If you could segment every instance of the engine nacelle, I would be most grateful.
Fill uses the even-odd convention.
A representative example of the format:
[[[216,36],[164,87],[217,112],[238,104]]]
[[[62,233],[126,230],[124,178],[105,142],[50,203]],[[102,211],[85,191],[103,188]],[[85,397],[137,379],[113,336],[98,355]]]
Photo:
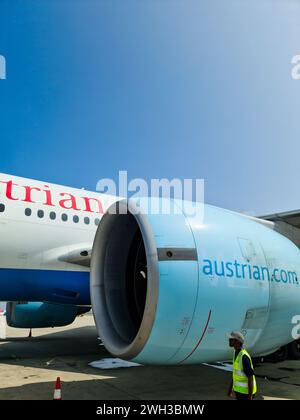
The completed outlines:
[[[72,323],[77,315],[87,312],[90,308],[82,307],[78,307],[71,305],[65,305],[49,303],[37,302],[20,303],[14,302],[7,302],[6,307],[6,317],[7,323],[10,327],[19,328],[35,328],[58,327],[68,325]]]
[[[191,217],[186,210],[193,204],[176,201],[171,203],[178,209],[178,214],[149,214],[145,211],[138,212],[136,202],[123,200],[119,204],[119,214],[113,214],[109,208],[97,229],[92,253],[91,272],[91,298],[94,316],[99,335],[108,351],[117,357],[145,364],[173,364],[211,362],[231,359],[233,350],[228,347],[227,334],[234,330],[242,331],[246,339],[245,345],[253,356],[267,353],[292,341],[292,317],[300,312],[300,288],[298,280],[300,271],[300,251],[291,241],[266,226],[237,213],[208,205],[204,205],[204,210]],[[164,200],[153,198],[139,200],[139,206],[144,209],[159,208]]]

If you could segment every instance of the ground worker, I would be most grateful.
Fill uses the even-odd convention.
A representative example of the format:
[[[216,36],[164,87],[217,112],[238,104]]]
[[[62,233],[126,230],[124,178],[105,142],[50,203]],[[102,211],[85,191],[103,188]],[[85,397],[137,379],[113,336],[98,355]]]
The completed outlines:
[[[236,399],[252,400],[257,390],[256,381],[254,374],[254,370],[252,361],[250,356],[248,352],[243,347],[244,340],[244,336],[239,332],[233,332],[228,335],[229,341],[229,346],[234,348],[233,361],[233,378],[230,384],[228,391],[228,396],[231,397],[234,390]]]

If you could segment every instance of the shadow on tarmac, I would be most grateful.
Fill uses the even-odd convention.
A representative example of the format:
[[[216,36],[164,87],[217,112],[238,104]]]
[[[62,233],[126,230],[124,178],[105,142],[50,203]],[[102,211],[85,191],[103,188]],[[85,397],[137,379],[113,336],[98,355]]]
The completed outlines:
[[[8,359],[20,359],[65,356],[93,354],[98,354],[100,346],[95,326],[85,326],[66,330],[60,331],[34,337],[34,329],[33,332],[33,337],[16,337],[8,338],[5,340],[0,340],[0,361],[4,361]]]
[[[62,385],[62,399],[88,399],[99,400],[138,399],[177,400],[181,399],[192,400],[208,399],[212,400],[227,399],[226,392],[232,373],[201,365],[163,366],[148,366],[102,370],[88,366],[89,362],[112,356],[99,343],[95,326],[84,326],[41,335],[32,338],[16,337],[0,340],[0,362],[3,376],[6,370],[20,382],[25,382],[19,386],[0,388],[0,400],[9,399],[52,399],[56,377],[61,375]],[[258,388],[263,394],[273,398],[295,398],[292,384],[271,383],[257,374]],[[255,399],[263,399],[259,393]]]

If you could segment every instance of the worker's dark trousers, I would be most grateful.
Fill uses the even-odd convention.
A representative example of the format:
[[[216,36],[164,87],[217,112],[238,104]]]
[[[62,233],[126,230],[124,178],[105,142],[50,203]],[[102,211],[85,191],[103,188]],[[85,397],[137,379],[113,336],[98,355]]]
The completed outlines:
[[[236,399],[239,400],[248,400],[248,394],[246,394],[235,392]],[[253,398],[254,400],[255,396],[254,394],[252,398]]]

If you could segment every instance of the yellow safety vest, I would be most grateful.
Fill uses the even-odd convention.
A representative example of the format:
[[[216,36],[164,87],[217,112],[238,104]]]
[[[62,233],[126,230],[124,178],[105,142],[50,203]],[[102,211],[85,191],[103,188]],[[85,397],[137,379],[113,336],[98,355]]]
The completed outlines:
[[[235,360],[235,353],[234,351],[233,358],[233,389],[236,393],[237,392],[245,394],[248,394],[248,378],[244,372],[242,360],[244,355],[248,356],[250,360],[250,363],[253,370],[253,364],[251,358],[249,354],[245,349],[241,349],[241,350]],[[257,390],[256,381],[254,374],[253,376],[253,394],[255,394]]]

